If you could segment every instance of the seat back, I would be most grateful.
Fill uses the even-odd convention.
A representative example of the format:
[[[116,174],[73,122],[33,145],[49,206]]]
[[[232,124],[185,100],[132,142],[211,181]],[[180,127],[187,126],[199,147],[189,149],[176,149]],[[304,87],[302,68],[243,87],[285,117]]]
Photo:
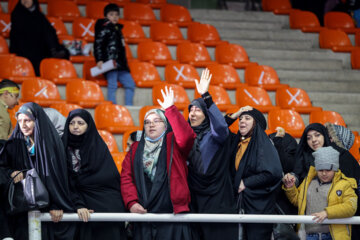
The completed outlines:
[[[342,116],[338,113],[334,111],[315,111],[310,113],[309,122],[310,123],[319,123],[324,124],[327,122],[334,123],[332,124],[340,125],[346,127],[346,124]]]
[[[220,86],[210,85],[208,91],[212,97],[213,100],[216,105],[230,105],[232,104],[229,96],[227,92],[224,88]],[[194,91],[194,99],[199,98],[201,98],[201,95],[196,91]]]
[[[140,3],[136,3],[130,2],[132,3],[127,3],[124,7],[124,18],[125,20],[136,21],[142,24],[150,25],[152,22],[156,21],[156,18],[154,13],[149,5]]]
[[[280,108],[286,109],[294,107],[311,107],[312,105],[311,101],[308,95],[303,89],[297,88],[278,88],[276,92],[276,105],[282,107]]]
[[[104,97],[99,85],[93,82],[84,80],[75,80],[77,81],[72,81],[66,84],[66,96],[67,102],[71,103],[75,103],[79,104],[81,102],[86,101],[84,102],[91,101],[104,101]]]
[[[204,24],[198,23],[196,22],[189,25],[188,28],[187,38],[192,42],[196,42],[204,44],[205,43],[209,41],[216,41],[220,42],[221,40],[220,36],[216,28],[213,26],[209,24]]]
[[[184,39],[180,30],[178,26],[175,24],[164,22],[156,22],[158,23],[153,23],[150,28],[150,36],[153,41],[160,41],[160,42],[168,40],[184,40]]]
[[[271,110],[268,114],[268,127],[270,131],[271,132],[275,132],[277,127],[281,127],[285,129],[285,131],[295,138],[300,138],[305,128],[305,125],[302,118],[301,118],[300,114],[295,111],[287,109],[273,109],[275,110]]]
[[[242,85],[240,78],[237,73],[234,67],[224,64],[212,64],[207,67],[212,75],[211,84],[216,85],[218,85],[225,88],[230,88],[232,89]]]
[[[317,17],[313,12],[307,11],[293,10],[295,11],[291,11],[289,17],[290,28],[295,29],[300,29],[303,27],[320,27],[320,23]]]
[[[99,104],[95,109],[94,117],[97,128],[107,130],[113,133],[112,129],[116,129],[116,133],[117,131],[124,127],[132,127],[134,126],[134,124],[130,113],[126,107],[120,105],[110,104]],[[124,128],[124,130],[120,132],[124,132],[127,130]]]
[[[352,68],[355,69],[360,69],[360,49],[354,49],[351,54],[351,60]]]
[[[0,13],[0,33],[2,37],[8,38],[10,34],[11,26],[11,21],[10,14],[2,13]]]
[[[52,82],[48,80],[36,79],[30,79],[23,82],[21,88],[21,101],[26,102],[35,102],[43,106],[48,106],[50,105],[52,100],[53,100],[57,101],[62,99],[61,98],[58,90],[55,84]]]
[[[360,136],[356,136],[354,142],[354,143],[350,150],[349,151],[360,164]]]
[[[277,10],[284,9],[290,9],[292,8],[291,4],[289,0],[262,0],[262,7],[264,11],[273,11],[279,9]]]
[[[61,113],[64,117],[68,117],[69,113],[73,110],[78,109],[82,109],[82,107],[76,104],[62,103],[54,103],[56,104],[51,104],[50,107],[55,109]]]
[[[117,143],[114,136],[109,132],[105,130],[98,130],[99,135],[100,135],[106,144],[111,154],[112,153],[118,153],[119,151],[117,144]]]
[[[271,66],[259,65],[249,65],[245,70],[245,75],[244,73],[245,81],[246,83],[252,86],[260,86],[266,84],[280,84],[279,78],[274,68],[270,67]]]
[[[349,38],[346,33],[340,30],[328,29],[324,29],[320,31],[319,38],[319,43],[321,48],[330,49],[333,47],[338,46],[346,46],[350,47],[353,45],[352,44]]]
[[[9,50],[8,45],[4,37],[0,36],[0,54],[9,54]]]
[[[80,17],[80,12],[75,2],[71,1],[68,1],[59,0],[55,1],[49,1],[48,3],[47,10],[48,16],[53,17],[57,17],[66,22],[68,21],[72,21],[76,18]]]
[[[27,59],[23,57],[14,56],[12,55],[7,55],[9,56],[4,56],[0,57],[0,78],[22,77],[35,77],[35,73],[32,65],[30,61]]]
[[[195,88],[195,84],[194,80],[196,79],[200,79],[199,75],[196,69],[192,66],[188,64],[170,64],[165,67],[165,78],[166,82],[174,84],[177,84],[184,87],[185,88]]]
[[[167,3],[167,0],[136,0],[136,2],[145,4],[149,4],[152,8],[160,8]]]
[[[104,18],[104,9],[107,4],[110,4],[106,1],[95,1],[91,0],[86,2],[86,16],[89,18],[99,19],[100,18]]]
[[[327,12],[324,16],[324,26],[328,28],[334,29],[349,28],[355,28],[355,25],[353,20],[351,16],[348,14],[344,12],[337,12],[333,11],[335,12]]]
[[[8,13],[11,13],[13,11],[17,4],[19,0],[9,0],[8,3],[7,10],[8,8]]]
[[[189,11],[184,7],[179,5],[171,4],[166,4],[161,8],[160,13],[160,15],[161,21],[166,22],[174,23],[178,25],[179,26],[187,26],[192,22],[192,18]]]
[[[236,102],[239,107],[246,106],[248,105],[256,108],[256,106],[272,106],[271,100],[267,92],[263,89],[259,87],[249,87],[243,86],[245,87],[241,87],[236,90]]]
[[[129,66],[131,74],[137,86],[142,87],[147,87],[151,86],[148,84],[156,84],[161,82],[161,79],[159,74],[157,71],[156,67],[152,64],[147,62],[142,62],[134,61],[129,63]]]
[[[73,32],[73,36],[76,38],[80,38],[85,40],[89,42],[93,42],[94,41],[95,31],[95,20],[90,18],[78,18],[74,20],[72,27]]]
[[[360,47],[360,31],[359,31],[355,33],[355,46],[356,46]]]
[[[126,156],[126,152],[122,152],[118,153],[112,153],[112,157],[118,170],[119,174],[121,174],[122,168],[122,164]]]
[[[244,62],[249,62],[249,59],[245,49],[241,46],[237,44],[220,44],[216,46],[215,53],[216,61],[222,64],[226,64]]]
[[[180,108],[183,109],[185,105],[189,105],[190,103],[190,101],[186,92],[184,88],[178,85],[173,84],[161,83],[162,84],[158,84],[153,87],[152,92],[153,105],[154,105],[158,106],[159,104],[157,100],[160,99],[160,101],[163,101],[163,97],[161,92],[162,88],[164,90],[166,85],[167,86],[169,90],[170,86],[173,90],[174,92],[174,102],[176,106],[182,106],[178,108]]]
[[[179,44],[177,47],[177,60],[181,62],[182,63],[187,63],[203,61],[211,61],[211,58],[206,48],[203,44],[197,43],[184,42],[184,43]]]
[[[141,61],[146,61],[151,62],[154,60],[172,60],[171,54],[169,50],[166,45],[160,42],[145,41],[147,42],[142,42],[138,44],[137,53],[138,59]]]
[[[40,68],[40,74],[42,78],[51,80],[55,79],[76,78],[77,78],[76,70],[75,69],[73,65],[70,61],[65,59],[50,58],[46,58],[41,61]]]
[[[85,61],[83,64],[83,73],[82,75],[84,79],[89,80],[106,80],[104,75],[102,74],[99,75],[94,77],[92,76],[90,70],[91,68],[96,66],[96,64],[95,60],[91,60],[89,61]]]
[[[146,36],[143,29],[140,24],[134,21],[121,21],[121,23],[124,26],[122,30],[122,33],[126,41],[127,41],[130,39],[145,39],[146,37]]]
[[[64,35],[68,35],[68,33],[64,23],[61,19],[54,17],[48,17],[48,19],[51,25],[55,28],[56,32],[57,35],[59,36]]]

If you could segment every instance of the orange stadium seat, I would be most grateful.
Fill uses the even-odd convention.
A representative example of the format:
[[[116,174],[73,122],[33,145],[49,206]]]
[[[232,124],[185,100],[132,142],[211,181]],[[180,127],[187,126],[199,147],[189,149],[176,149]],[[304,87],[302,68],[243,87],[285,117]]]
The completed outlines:
[[[161,109],[161,107],[157,105],[146,105],[148,106],[143,106],[139,111],[139,130],[143,130],[144,124],[144,122],[145,114],[152,109]]]
[[[4,38],[9,38],[11,27],[11,21],[10,14],[2,13],[0,13],[0,30],[1,36],[6,37]]]
[[[301,29],[303,33],[304,32],[321,32],[319,31],[323,29],[323,27],[321,27],[320,23],[317,17],[314,13],[309,11],[294,10],[290,12],[289,18],[290,28],[295,29]]]
[[[179,5],[171,4],[166,4],[161,8],[160,13],[160,15],[161,21],[166,22],[177,24],[180,27],[186,27],[190,24],[192,23],[192,18],[189,11],[184,7]]]
[[[79,80],[75,81],[72,81],[67,83],[66,88],[66,99],[68,103],[72,103],[77,104],[85,108],[93,108],[98,105],[104,103],[110,104],[112,102],[108,101],[105,101],[104,97],[99,85],[93,82],[84,80]]]
[[[254,62],[250,62],[247,54],[245,50],[242,46],[235,44],[221,44],[216,46],[215,53],[216,61],[219,63],[224,64],[228,64],[236,68],[245,68],[250,65],[256,65],[258,64]]]
[[[310,113],[314,111],[322,111],[321,107],[313,107],[310,99],[308,95],[303,89],[297,88],[292,88],[288,87],[290,88],[278,88],[276,92],[276,105],[283,109],[291,109],[296,111],[300,113]]]
[[[107,86],[107,82],[105,76],[106,75],[101,74],[95,77],[92,77],[90,71],[91,68],[96,66],[96,64],[95,60],[91,60],[89,61],[85,61],[83,65],[83,73],[82,75],[84,79],[93,81],[101,86]]]
[[[229,126],[229,130],[236,135],[239,130],[239,125],[238,127],[239,121],[239,119],[237,119]],[[240,107],[236,106],[232,107],[234,108],[229,108],[226,112],[226,114],[230,114],[234,113],[238,111]]]
[[[122,168],[122,163],[126,156],[126,153],[125,152],[121,152],[119,153],[113,153],[112,156],[118,170],[119,174],[121,174]]]
[[[8,45],[4,37],[0,36],[0,55],[5,54],[9,54],[9,50]]]
[[[81,109],[82,107],[76,104],[71,104],[67,103],[63,102],[65,103],[58,103],[52,104],[51,103],[50,108],[53,108],[60,112],[64,117],[68,117],[69,113],[73,110],[77,109]]]
[[[360,136],[356,136],[354,142],[354,143],[350,150],[349,151],[360,164]]]
[[[339,29],[347,33],[355,33],[360,30],[358,29],[357,29],[354,23],[354,21],[350,15],[344,12],[337,12],[333,11],[335,12],[327,12],[324,16],[324,26],[330,29]]]
[[[163,101],[163,97],[161,91],[162,89],[165,90],[165,86],[167,86],[169,90],[170,86],[173,89],[175,98],[174,103],[176,107],[180,110],[187,108],[190,103],[190,101],[186,92],[184,88],[178,85],[172,84],[162,83],[154,86],[152,90],[152,94],[153,104],[158,106],[159,104],[157,100],[160,99],[160,101]]]
[[[360,31],[359,31],[355,33],[355,46],[360,47]]]
[[[238,107],[236,105],[232,104],[229,96],[225,89],[223,87],[212,85],[210,85],[208,90],[211,95],[214,102],[221,112],[222,111],[226,111],[229,109],[233,109],[234,107]],[[196,91],[194,91],[194,99],[199,98],[202,96]]]
[[[110,104],[99,104],[95,109],[94,117],[97,129],[106,130],[112,133],[121,134],[125,132],[136,128],[134,125],[131,115],[129,111],[126,107],[120,105]]]
[[[321,29],[319,36],[319,40],[320,48],[331,49],[335,52],[351,52],[354,48],[349,38],[346,33],[340,30],[328,29],[323,29],[322,31]]]
[[[122,20],[120,21],[119,22],[124,25],[123,26],[122,32],[126,43],[132,44],[136,44],[144,41],[148,41],[151,39],[147,38],[140,24],[134,21],[126,21]]]
[[[220,86],[227,89],[235,89],[244,85],[242,84],[240,78],[238,75],[236,71],[232,66],[224,64],[212,64],[207,66],[207,67],[212,75],[211,84]]]
[[[305,125],[302,118],[300,114],[295,111],[288,109],[277,109],[270,111],[268,114],[268,124],[269,132],[274,133],[272,132],[276,132],[276,127],[280,127],[284,128],[286,132],[295,138],[300,138],[302,135],[305,128]]]
[[[187,37],[191,42],[194,42],[203,44],[206,46],[216,46],[219,44],[223,43],[217,30],[215,27],[209,24],[203,24],[196,22],[194,22],[188,26],[188,30]]]
[[[309,119],[309,123],[319,123],[324,124],[327,122],[334,123],[332,124],[340,125],[346,127],[346,125],[344,120],[340,114],[334,111],[313,111],[315,112],[311,112]]]
[[[141,3],[148,4],[153,8],[159,9],[167,3],[167,0],[136,0],[136,2]]]
[[[118,148],[117,143],[114,136],[109,132],[105,130],[98,130],[99,135],[100,135],[106,144],[111,154],[112,153],[119,153],[119,149]]]
[[[57,1],[49,1],[47,6],[47,10],[48,16],[53,17],[57,17],[61,19],[61,20],[65,22],[70,22],[75,20],[73,19],[80,17],[80,12],[75,2],[71,1],[55,0]]]
[[[125,21],[126,20],[135,21],[141,24],[141,25],[145,25],[148,26],[157,21],[154,13],[150,6],[146,4],[139,3],[135,3],[131,2],[132,3],[127,3],[124,7],[123,11]]]
[[[55,103],[61,103],[66,101],[62,100],[60,96],[59,92],[55,84],[52,82],[48,80],[37,79],[33,79],[31,80],[27,80],[22,83],[21,90],[21,101],[26,102],[35,102],[44,107],[47,107]]]
[[[18,0],[9,0],[8,2],[8,6],[7,7],[8,13],[11,13],[14,9],[18,2]]]
[[[289,14],[292,8],[290,1],[291,0],[262,0],[262,7],[264,11],[272,11],[276,14]]]
[[[71,81],[80,80],[77,76],[75,68],[72,63],[68,60],[64,59],[50,58],[46,58],[41,61],[40,66],[40,74],[42,78],[50,80],[57,84],[65,84]]]
[[[185,41],[186,41],[183,37],[181,32],[178,26],[175,24],[163,22],[159,22],[151,24],[150,31],[150,36],[153,41],[156,41],[161,42],[168,45],[176,45]]]
[[[8,111],[11,122],[13,129],[14,129],[17,123],[17,121],[15,117],[15,115],[16,113],[23,104],[21,101],[20,101],[18,105],[17,105],[12,109],[7,109],[7,111]]]
[[[124,132],[122,138],[122,146],[123,152],[126,152],[127,146],[127,142],[132,132],[139,130],[143,130],[141,129],[140,129],[137,127],[135,127],[135,129],[128,131]]]
[[[104,18],[104,7],[110,3],[107,1],[96,1],[90,0],[86,2],[86,16],[89,18],[99,19],[100,18]]]
[[[61,19],[54,17],[48,17],[48,19],[51,25],[55,28],[56,32],[57,35],[60,36],[67,36],[68,34],[67,30],[64,23]]]
[[[84,39],[85,41],[92,42],[94,41],[95,31],[95,20],[90,18],[78,18],[73,21],[72,26],[73,36],[76,38]]]
[[[195,88],[196,86],[194,80],[196,79],[200,79],[199,75],[197,71],[192,65],[186,64],[170,64],[165,67],[165,78],[166,82],[173,84],[177,84],[185,88]]]
[[[26,80],[32,79],[36,79],[34,68],[29,60],[23,57],[20,57],[9,54],[10,55],[2,55],[0,58],[0,78],[6,78],[12,80],[17,83],[21,83]]]
[[[110,3],[114,3],[118,5],[118,6],[123,8],[126,4],[131,2],[131,0],[109,0]]]
[[[236,91],[236,104],[240,107],[247,106],[247,105],[255,107],[257,109],[262,112],[269,112],[269,111],[274,109],[278,109],[279,107],[273,105],[267,91],[259,87],[249,87],[243,86],[245,87],[238,88]]]
[[[137,52],[138,60],[141,61],[149,62],[157,66],[164,66],[168,64],[175,63],[177,63],[177,61],[173,60],[171,56],[171,54],[168,48],[164,43],[159,42],[145,41],[147,42],[142,42],[138,44]]]
[[[286,84],[281,84],[278,76],[274,68],[270,67],[271,66],[259,65],[251,65],[251,66],[246,67],[244,77],[245,75],[245,83],[246,83],[251,86],[255,86],[263,88],[268,91],[274,91],[279,88],[284,87],[288,87],[288,85]]]
[[[131,51],[129,46],[126,44],[125,47],[126,55],[126,59],[127,57],[128,62],[133,61],[137,61],[137,59],[134,59]]]
[[[196,67],[205,67],[216,62],[212,61],[207,49],[203,44],[197,43],[184,42],[184,43],[179,44],[177,47],[177,60],[181,63],[185,63],[190,64]]]
[[[162,82],[159,74],[156,68],[153,64],[146,62],[139,62],[135,61],[129,63],[129,66],[131,74],[135,82],[137,87],[147,88],[152,87],[157,84]]]
[[[360,48],[356,48],[358,49],[354,49],[351,54],[351,64],[353,69],[360,69]]]

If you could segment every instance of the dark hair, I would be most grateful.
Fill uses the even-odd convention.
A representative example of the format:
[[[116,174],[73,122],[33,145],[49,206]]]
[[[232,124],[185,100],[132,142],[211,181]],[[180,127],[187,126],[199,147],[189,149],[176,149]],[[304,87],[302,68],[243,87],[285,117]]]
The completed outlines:
[[[19,89],[20,89],[19,85],[12,81],[8,79],[3,79],[0,83],[0,89],[8,87],[15,87]]]
[[[120,13],[118,5],[117,5],[113,3],[109,3],[111,4],[106,5],[104,9],[104,16],[106,17],[108,13],[113,11],[116,12]]]
[[[137,131],[135,131],[130,134],[130,139],[134,142],[138,141],[137,140]]]

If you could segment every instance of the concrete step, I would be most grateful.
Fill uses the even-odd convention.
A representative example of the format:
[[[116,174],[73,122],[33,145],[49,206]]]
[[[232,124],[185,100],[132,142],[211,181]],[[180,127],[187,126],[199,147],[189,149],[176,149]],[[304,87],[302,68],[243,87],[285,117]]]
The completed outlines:
[[[286,78],[284,79],[315,80],[324,80],[337,81],[338,83],[350,81],[356,81],[360,83],[360,71],[358,70],[344,70],[338,71],[340,70],[326,70],[328,71],[321,70],[317,71],[313,70],[293,70],[279,69],[280,68],[276,69],[277,73],[280,78],[281,79]]]
[[[338,104],[359,104],[360,102],[360,95],[356,93],[348,93],[328,92],[308,92],[308,94],[310,98],[316,106],[321,106],[321,103]],[[357,110],[357,112],[358,112],[360,108],[360,104]]]
[[[261,40],[263,39],[258,40],[254,39],[250,40],[246,39],[240,39],[226,38],[222,39],[225,40],[231,43],[240,45],[246,49],[252,48],[253,49],[269,49],[290,50],[311,50],[313,47],[313,42],[310,40],[294,40],[290,41],[276,40]]]
[[[215,20],[201,19],[201,23],[204,23],[209,24],[217,28],[218,29],[239,29],[246,30],[244,29],[253,30],[278,30],[282,29],[283,25],[283,24],[276,22],[256,21],[240,21],[242,22],[236,21],[224,21]]]
[[[293,87],[298,87],[303,89],[307,91],[326,92],[337,92],[356,93],[360,93],[360,86],[359,82],[353,81],[343,81],[340,85],[338,81],[330,81],[326,79],[319,79],[315,81],[311,80],[299,79],[295,79],[281,78],[281,83],[288,84]]]
[[[320,106],[324,109],[322,110],[340,112],[343,114],[350,114],[357,113],[359,108],[359,105],[357,104],[346,103],[346,104],[321,102],[314,101],[314,105],[317,103],[322,105]]]

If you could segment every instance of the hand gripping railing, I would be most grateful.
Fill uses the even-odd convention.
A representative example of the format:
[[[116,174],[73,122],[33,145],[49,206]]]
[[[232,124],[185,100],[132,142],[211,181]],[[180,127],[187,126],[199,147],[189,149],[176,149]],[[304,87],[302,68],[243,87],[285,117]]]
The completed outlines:
[[[262,215],[240,214],[161,214],[153,214],[149,213],[145,214],[125,213],[92,213],[89,221],[114,222],[118,221],[123,222],[127,221],[134,222],[210,222],[233,223],[303,223],[307,224],[316,223],[312,220],[314,216],[294,215]],[[41,213],[38,211],[32,211],[28,213],[29,229],[29,240],[41,240],[41,221],[51,221],[51,217],[49,213]],[[332,219],[327,219],[321,224],[360,224],[360,217],[350,217],[352,218]],[[62,221],[72,222],[81,221],[77,214],[64,214]]]

